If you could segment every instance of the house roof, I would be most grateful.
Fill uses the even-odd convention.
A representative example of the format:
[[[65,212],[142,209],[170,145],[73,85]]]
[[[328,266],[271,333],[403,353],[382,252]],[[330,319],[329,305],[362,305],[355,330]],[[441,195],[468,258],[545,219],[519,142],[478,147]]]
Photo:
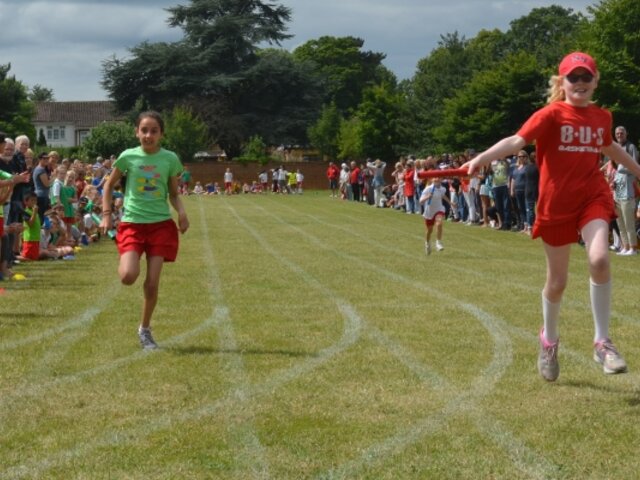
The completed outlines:
[[[70,102],[35,102],[36,112],[32,120],[35,123],[66,123],[75,125],[78,128],[92,128],[101,123],[107,121],[117,121],[124,120],[124,115],[118,114],[115,110],[115,106],[114,102],[108,101],[72,101]]]

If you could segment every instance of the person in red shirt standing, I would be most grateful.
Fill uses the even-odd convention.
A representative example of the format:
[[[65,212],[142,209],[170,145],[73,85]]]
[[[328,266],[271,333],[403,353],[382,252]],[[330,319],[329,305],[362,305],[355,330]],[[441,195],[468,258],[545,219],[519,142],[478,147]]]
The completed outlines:
[[[353,201],[360,202],[360,179],[361,171],[356,162],[352,160],[351,164],[351,168],[349,181],[351,185],[352,193],[352,197]]]
[[[338,182],[340,171],[338,167],[332,162],[330,162],[326,174],[329,181],[329,187],[332,193],[331,197],[335,198],[337,196],[338,188]]]
[[[613,199],[609,188],[599,168],[601,153],[628,168],[636,177],[640,177],[640,167],[612,137],[612,114],[590,102],[598,84],[599,76],[596,63],[589,54],[574,51],[561,61],[557,74],[551,78],[547,105],[534,113],[515,135],[503,139],[467,163],[468,174],[472,174],[495,159],[514,154],[535,140],[537,157],[540,174],[537,214],[531,238],[542,238],[546,258],[547,276],[542,296],[543,327],[539,333],[540,347],[538,370],[546,381],[555,381],[559,375],[558,350],[559,339],[558,324],[561,301],[567,283],[571,244],[577,242],[581,236],[585,244],[590,277],[590,296],[595,329],[594,340],[594,360],[601,364],[606,374],[625,373],[628,366],[609,338],[609,325],[611,305],[611,280],[608,247],[608,225],[615,216]]]
[[[404,177],[404,189],[405,203],[406,213],[409,214],[418,213],[418,209],[416,205],[415,198],[415,175],[414,160],[408,159],[406,168],[403,173]]]

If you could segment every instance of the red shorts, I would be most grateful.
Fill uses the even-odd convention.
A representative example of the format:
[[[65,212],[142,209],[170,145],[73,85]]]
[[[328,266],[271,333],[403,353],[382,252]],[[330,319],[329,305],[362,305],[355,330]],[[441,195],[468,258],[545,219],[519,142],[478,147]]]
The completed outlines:
[[[578,242],[581,230],[586,224],[595,219],[602,219],[608,223],[615,218],[615,214],[612,210],[612,205],[607,205],[597,202],[593,202],[585,207],[576,217],[560,224],[548,225],[539,225],[537,219],[532,230],[532,238],[540,237],[547,244],[556,247]]]
[[[22,257],[32,260],[39,260],[40,252],[40,241],[23,241],[22,252]]]
[[[226,190],[230,190],[232,187],[232,182],[224,182],[225,191]]]
[[[76,218],[74,217],[63,217],[63,219],[64,223],[68,225],[72,225],[76,223]]]
[[[0,238],[4,233],[4,218],[2,217],[0,217]]]
[[[428,227],[430,227],[434,225],[438,217],[443,218],[444,216],[444,212],[437,212],[431,219],[425,218],[425,225]]]
[[[129,251],[136,251],[140,256],[145,252],[147,257],[156,256],[162,256],[166,262],[174,262],[177,256],[179,242],[177,226],[171,218],[167,220],[155,223],[145,224],[121,222],[118,227],[116,238],[119,253],[121,255]]]

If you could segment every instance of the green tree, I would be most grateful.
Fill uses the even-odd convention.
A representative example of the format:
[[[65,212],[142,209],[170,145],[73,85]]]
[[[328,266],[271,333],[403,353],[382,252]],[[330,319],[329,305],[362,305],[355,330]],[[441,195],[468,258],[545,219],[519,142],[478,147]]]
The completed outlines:
[[[564,8],[557,5],[552,6],[532,9],[530,13],[510,22],[510,29],[506,35],[507,48],[509,53],[514,53],[522,51],[532,54],[543,68],[556,68],[560,59],[575,47],[576,37],[587,20],[582,14],[573,12],[572,8]]]
[[[170,14],[169,25],[184,30],[184,39],[174,43],[143,43],[131,49],[131,58],[126,60],[112,58],[103,62],[103,85],[122,111],[128,111],[138,104],[143,104],[158,110],[169,110],[176,105],[189,105],[210,126],[210,136],[232,157],[237,155],[243,142],[253,134],[259,126],[265,129],[275,117],[298,114],[306,116],[297,122],[290,121],[289,126],[295,125],[297,134],[306,135],[305,118],[309,118],[309,111],[302,108],[283,109],[282,104],[267,106],[269,90],[255,88],[261,78],[269,78],[272,72],[281,96],[289,90],[300,91],[294,83],[304,80],[294,68],[292,77],[283,76],[281,71],[269,71],[267,66],[274,66],[275,55],[261,57],[259,45],[277,44],[288,37],[285,25],[290,19],[290,9],[272,3],[255,0],[191,0],[188,5],[181,5],[167,9]],[[259,111],[254,107],[261,102],[268,111]],[[305,97],[298,97],[301,103]]]
[[[521,52],[507,57],[495,68],[477,74],[454,96],[446,100],[441,125],[434,129],[434,136],[441,148],[451,151],[461,151],[469,147],[480,149],[487,148],[500,138],[510,135],[538,108],[544,103],[544,93],[547,79],[536,59],[533,55]]]
[[[338,145],[339,147],[338,158],[342,160],[360,160],[365,158],[363,143],[362,123],[358,117],[355,116],[347,120],[341,122]]]
[[[414,148],[418,151],[433,151],[436,147],[433,131],[440,123],[442,118],[445,99],[453,97],[458,90],[466,83],[474,72],[474,66],[473,58],[467,47],[469,43],[464,36],[460,36],[457,32],[441,37],[438,47],[431,52],[429,56],[418,61],[417,70],[412,80],[412,91],[408,99],[415,127],[413,132]]]
[[[135,130],[133,125],[125,122],[105,122],[92,129],[90,134],[86,139],[82,145],[83,156],[90,159],[98,156],[107,157],[113,154],[117,155],[124,150],[139,145],[139,142],[135,135]]]
[[[0,65],[0,129],[11,136],[16,136],[22,134],[29,136],[29,138],[34,139],[36,134],[35,129],[31,123],[31,119],[35,111],[33,104],[28,99],[27,88],[13,76],[9,76],[11,65],[8,64],[4,65]]]
[[[362,50],[364,40],[350,36],[344,37],[323,36],[318,39],[309,41],[294,50],[293,54],[297,59],[311,62],[316,73],[322,78],[326,92],[325,103],[335,103],[338,109],[344,114],[354,111],[362,98],[362,92],[366,87],[377,83],[389,75],[389,71],[380,66],[386,55],[382,53]]]
[[[596,92],[596,96],[599,103],[611,109],[616,123],[626,125],[628,129],[638,137],[640,130],[640,88],[638,81],[640,74],[640,37],[638,30],[640,23],[640,3],[632,0],[603,0],[596,6],[589,8],[589,12],[593,15],[593,19],[587,28],[581,46],[595,57],[601,76]]]
[[[357,110],[356,115],[360,122],[359,130],[362,137],[362,153],[367,157],[384,159],[388,161],[394,159],[397,155],[397,148],[402,142],[398,127],[398,119],[402,116],[403,108],[403,100],[401,96],[394,92],[389,85],[377,85],[364,90],[363,99]]]
[[[208,128],[205,123],[192,113],[191,109],[184,107],[176,107],[167,115],[165,115],[165,134],[162,143],[166,148],[175,152],[183,162],[188,162],[192,161],[196,152],[207,149],[210,143],[208,135]]]
[[[259,52],[256,63],[245,71],[245,80],[235,93],[231,115],[223,118],[218,117],[216,122],[220,123],[230,120],[234,123],[241,123],[248,135],[259,135],[268,145],[306,143],[308,127],[314,122],[321,106],[320,84],[305,61],[296,61],[292,54],[284,50],[264,49]]]
[[[55,101],[53,90],[42,86],[36,83],[31,89],[28,96],[30,101],[35,102],[50,102]]]
[[[344,120],[334,102],[329,105],[325,105],[322,110],[319,118],[316,123],[309,128],[308,135],[312,145],[323,155],[332,159],[336,159],[339,151],[339,137],[341,122]]]
[[[268,152],[267,146],[259,135],[252,136],[243,149],[243,152],[241,156],[236,159],[242,163],[256,162],[265,165],[273,159]]]

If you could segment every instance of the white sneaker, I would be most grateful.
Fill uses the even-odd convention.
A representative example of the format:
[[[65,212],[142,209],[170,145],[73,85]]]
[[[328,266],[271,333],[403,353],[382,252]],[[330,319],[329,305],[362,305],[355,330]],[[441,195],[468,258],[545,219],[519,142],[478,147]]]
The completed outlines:
[[[437,251],[441,251],[444,250],[444,247],[440,241],[436,241],[436,247]]]
[[[425,243],[425,251],[426,255],[430,255],[431,251],[431,247],[430,243],[426,242]]]
[[[637,255],[637,251],[635,249],[631,248],[630,249],[626,251],[625,256],[632,256]]]
[[[138,330],[138,334],[140,342],[141,347],[145,350],[157,349],[158,347],[152,336],[150,328],[144,328],[140,327]]]

